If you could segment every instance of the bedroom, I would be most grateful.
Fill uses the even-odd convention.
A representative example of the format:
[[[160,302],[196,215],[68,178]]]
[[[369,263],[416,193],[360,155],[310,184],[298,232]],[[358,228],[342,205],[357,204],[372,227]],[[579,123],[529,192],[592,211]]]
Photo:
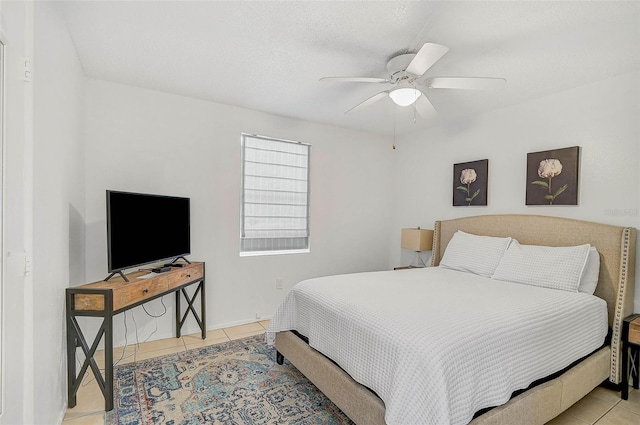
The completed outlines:
[[[408,254],[400,251],[399,228],[420,226],[431,229],[436,219],[499,213],[545,214],[640,228],[638,4],[609,3],[601,9],[577,15],[545,13],[542,5],[531,4],[540,20],[531,19],[530,26],[510,27],[509,42],[499,47],[515,61],[509,66],[533,79],[526,100],[503,104],[484,113],[445,120],[434,127],[399,113],[394,139],[393,111],[387,103],[345,118],[343,112],[371,94],[366,88],[318,86],[317,77],[369,71],[345,60],[345,68],[330,68],[309,79],[328,109],[317,112],[319,119],[286,117],[286,108],[260,111],[260,107],[239,107],[89,75],[76,50],[65,21],[71,19],[54,3],[1,2],[2,32],[7,44],[5,156],[5,250],[14,254],[4,259],[3,303],[3,423],[56,423],[65,412],[64,334],[64,288],[103,278],[106,271],[104,189],[190,195],[194,204],[193,259],[206,261],[210,287],[209,324],[218,328],[270,317],[290,288],[301,279],[327,274],[387,269],[410,261]],[[243,131],[312,143],[314,233],[310,255],[240,258],[238,253],[240,135]],[[492,76],[497,62],[494,44],[506,37],[500,28],[487,25],[476,35],[469,15],[478,14],[462,2],[429,33],[421,34],[424,18],[383,49],[365,37],[377,34],[349,35],[349,25],[331,28],[335,33],[323,49],[356,45],[373,72],[383,72],[387,56],[433,37],[453,50],[447,55],[453,73],[466,73],[468,66]],[[526,207],[524,204],[524,166],[527,152],[581,145],[580,194],[578,207]],[[490,158],[490,186],[488,207],[454,208],[451,205],[451,164]],[[462,105],[471,110],[490,105],[502,93],[434,94],[432,100],[446,114]],[[33,57],[34,78],[31,87],[23,82],[18,68],[23,57]],[[169,337],[172,331],[171,315],[158,321],[159,337]],[[148,335],[155,323],[139,315],[140,332]],[[24,253],[31,252],[33,272],[24,278]],[[295,46],[271,47],[271,53],[286,56]],[[278,88],[284,74],[261,77]],[[319,114],[329,114],[342,124],[323,124]],[[295,99],[303,104],[316,100],[303,92]],[[505,77],[510,85],[518,83],[519,72]],[[640,291],[636,290],[635,311],[640,311]],[[257,98],[263,96],[260,85],[252,86]],[[281,277],[284,288],[275,290],[275,280]],[[143,77],[153,80],[153,67]],[[247,44],[230,44],[233,51]],[[218,73],[222,65],[211,59]]]

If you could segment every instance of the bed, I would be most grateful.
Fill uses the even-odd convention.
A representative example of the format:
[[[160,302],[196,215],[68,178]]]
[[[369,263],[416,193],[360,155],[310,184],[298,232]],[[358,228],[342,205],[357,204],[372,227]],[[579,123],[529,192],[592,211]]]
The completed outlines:
[[[525,288],[525,295],[513,295],[544,306],[558,304],[554,313],[539,321],[558,322],[554,317],[562,317],[556,340],[535,340],[532,347],[546,347],[531,356],[530,350],[518,350],[528,339],[517,340],[518,331],[508,330],[515,351],[509,357],[515,360],[506,370],[517,382],[506,398],[502,387],[494,390],[492,378],[483,381],[482,368],[490,369],[492,355],[477,351],[470,357],[466,350],[476,334],[490,323],[502,326],[499,315],[481,317],[483,303],[500,303],[501,294],[521,285],[493,281],[487,278],[458,287],[453,272],[442,268],[349,275],[342,278],[353,282],[342,284],[338,277],[326,278],[320,289],[306,282],[298,284],[311,295],[298,295],[297,304],[305,304],[300,311],[279,312],[272,322],[277,350],[304,374],[357,424],[386,424],[385,418],[393,425],[403,423],[542,424],[552,419],[604,381],[617,385],[620,381],[620,335],[622,319],[632,312],[634,277],[635,229],[554,217],[522,215],[488,215],[435,222],[432,266],[440,265],[447,246],[457,232],[504,238],[512,237],[522,244],[562,247],[590,244],[598,249],[600,260],[599,276],[595,296],[574,294],[556,302],[547,297],[553,289]],[[450,340],[445,334],[441,337],[443,354],[435,354],[440,363],[449,364],[448,359],[458,356],[480,362],[480,371],[458,366],[444,370],[421,366],[415,354],[404,354],[406,348],[430,345],[410,323],[436,323],[439,316],[456,328],[468,328],[468,333]],[[436,293],[446,302],[417,302],[402,294],[409,305],[404,312],[401,304],[394,307],[372,301],[373,307],[342,305],[337,293],[350,290],[371,294],[388,290],[388,279],[395,280],[418,299],[426,300]],[[488,405],[476,395],[451,390],[451,398],[441,388],[457,387],[466,378],[472,386],[488,385],[483,392],[495,392],[492,398],[501,402]],[[337,318],[321,319],[325,313],[314,316],[320,308],[315,304],[306,305],[306,300],[317,297],[314,293],[324,290],[328,301],[319,303],[330,305],[341,315]],[[434,275],[447,282],[444,288],[413,286],[416,278],[423,282],[421,273]],[[415,338],[405,335],[396,336],[386,326],[390,321],[415,333]],[[586,311],[602,323],[592,330],[584,328],[587,318],[578,315]],[[409,363],[392,363],[390,372],[383,369],[386,357],[409,359]],[[519,326],[527,330],[536,324],[524,314],[518,314]],[[555,355],[574,349],[575,360],[561,360],[555,365]],[[550,367],[540,379],[527,376],[528,369],[544,369]],[[416,391],[401,390],[407,386],[394,386],[401,379],[412,381]],[[345,355],[333,347],[349,346],[358,353]],[[374,338],[384,341],[370,350],[357,350],[361,344],[374,346]],[[482,293],[470,295],[472,286],[484,285]],[[436,316],[422,317],[421,305]],[[541,338],[547,331],[535,329],[531,335]],[[431,382],[450,384],[430,390]],[[518,311],[529,311],[529,305],[513,306]],[[538,356],[545,359],[540,367],[533,363]],[[370,325],[359,316],[369,316],[375,321]],[[491,352],[491,338],[483,337],[488,348]],[[510,393],[519,385],[527,390]],[[581,347],[590,335],[594,341]],[[504,345],[497,336],[493,344]],[[572,304],[587,302],[593,307]],[[412,410],[414,405],[420,405],[422,410]],[[437,401],[442,392],[448,397]],[[392,337],[400,341],[385,343]],[[486,297],[483,302],[475,303],[482,296]],[[304,339],[324,353],[312,348]],[[387,314],[374,314],[377,309]],[[302,331],[295,335],[290,329]]]

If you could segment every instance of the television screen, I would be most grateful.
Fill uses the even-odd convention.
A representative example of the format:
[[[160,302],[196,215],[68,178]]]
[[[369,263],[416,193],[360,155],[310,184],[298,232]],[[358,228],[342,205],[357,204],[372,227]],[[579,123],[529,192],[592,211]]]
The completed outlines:
[[[107,190],[107,224],[108,266],[109,272],[116,272],[124,269],[175,258],[190,254],[190,198],[185,198],[115,191]]]

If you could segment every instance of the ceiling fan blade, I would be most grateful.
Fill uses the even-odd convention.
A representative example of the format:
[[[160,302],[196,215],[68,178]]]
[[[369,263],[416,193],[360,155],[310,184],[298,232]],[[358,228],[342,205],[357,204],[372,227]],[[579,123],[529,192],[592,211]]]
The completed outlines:
[[[430,88],[460,89],[475,90],[489,90],[498,88],[502,86],[506,83],[506,79],[501,78],[469,77],[433,77],[426,80],[423,84]]]
[[[388,79],[371,77],[324,77],[319,79],[319,81],[348,82],[354,82],[375,83],[387,83],[391,82]]]
[[[382,99],[387,96],[389,92],[388,91],[384,91],[376,94],[367,99],[349,110],[344,113],[346,114],[354,112],[355,112],[364,108]]]
[[[418,97],[415,102],[414,106],[422,118],[427,119],[435,117],[437,115],[437,111],[424,93],[423,95]]]
[[[423,74],[431,67],[443,56],[450,50],[446,47],[435,43],[425,43],[409,64],[406,69],[407,72],[419,76]]]

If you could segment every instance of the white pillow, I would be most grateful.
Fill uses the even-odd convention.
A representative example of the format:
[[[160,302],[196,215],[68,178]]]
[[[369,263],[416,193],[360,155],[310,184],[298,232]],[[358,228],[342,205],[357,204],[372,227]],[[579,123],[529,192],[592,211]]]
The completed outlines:
[[[495,279],[573,292],[577,292],[590,249],[589,244],[569,247],[554,247],[530,245],[521,245],[517,240],[513,240],[501,260],[492,277]]]
[[[506,238],[474,235],[460,231],[457,231],[449,242],[442,259],[440,262],[440,266],[450,269],[468,272],[488,277],[491,277],[494,272],[511,241],[510,237]]]
[[[600,259],[598,251],[595,247],[591,246],[588,255],[586,264],[580,280],[578,291],[590,294],[594,293],[598,283],[600,266]]]

